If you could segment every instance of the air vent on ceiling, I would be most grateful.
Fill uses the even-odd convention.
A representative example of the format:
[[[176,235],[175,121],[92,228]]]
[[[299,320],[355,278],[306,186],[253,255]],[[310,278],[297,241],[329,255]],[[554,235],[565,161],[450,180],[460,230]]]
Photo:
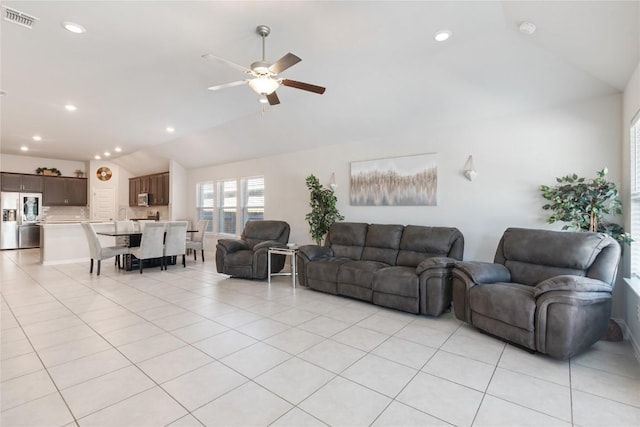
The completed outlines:
[[[26,14],[17,10],[9,8],[5,6],[3,16],[5,20],[9,21],[27,28],[32,29],[35,22],[40,19]]]

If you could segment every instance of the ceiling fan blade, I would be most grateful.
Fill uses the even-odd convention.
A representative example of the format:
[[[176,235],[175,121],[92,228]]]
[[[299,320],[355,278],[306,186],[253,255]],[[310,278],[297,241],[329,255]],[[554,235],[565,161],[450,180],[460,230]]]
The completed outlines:
[[[242,81],[237,81],[225,84],[214,86],[209,87],[206,89],[210,90],[215,91],[226,88],[231,87],[243,85],[248,83],[248,80],[240,80]]]
[[[268,68],[273,74],[278,74],[301,61],[302,59],[291,53],[287,53],[287,54],[278,60]]]
[[[239,65],[223,58],[214,55],[210,53],[202,55],[202,58],[207,59],[218,61],[223,63],[244,73],[251,74],[252,72],[249,68]]]
[[[275,105],[280,104],[279,98],[278,97],[275,91],[268,95],[266,95],[266,97],[270,105]]]
[[[306,83],[293,80],[286,79],[282,79],[281,83],[282,85],[308,91],[319,94],[323,94],[325,92],[326,88]]]

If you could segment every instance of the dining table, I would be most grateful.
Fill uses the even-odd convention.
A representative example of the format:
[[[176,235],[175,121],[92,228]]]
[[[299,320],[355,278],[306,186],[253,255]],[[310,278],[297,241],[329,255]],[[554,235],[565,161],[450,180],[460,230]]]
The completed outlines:
[[[118,232],[114,231],[103,231],[95,233],[98,235],[113,237],[125,237],[127,247],[139,247],[140,245],[143,232],[138,230],[139,231],[122,231]],[[123,268],[127,271],[135,270],[139,268],[139,264],[140,260],[131,254],[126,254],[124,258]],[[162,258],[156,258],[154,259],[146,259],[144,261],[143,268],[154,267],[162,265]],[[176,257],[170,257],[172,258],[167,262],[172,265],[175,265],[176,261]],[[187,233],[197,233],[198,230],[187,229]]]

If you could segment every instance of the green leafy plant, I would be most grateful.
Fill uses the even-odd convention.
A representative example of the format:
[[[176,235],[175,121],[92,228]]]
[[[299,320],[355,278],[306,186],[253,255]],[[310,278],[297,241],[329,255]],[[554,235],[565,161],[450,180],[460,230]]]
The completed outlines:
[[[544,198],[551,202],[543,205],[542,209],[552,211],[552,215],[548,218],[547,223],[563,222],[570,223],[563,226],[563,230],[571,229],[598,232],[603,232],[610,235],[621,242],[629,244],[633,241],[630,234],[625,232],[623,227],[618,224],[607,221],[606,216],[622,215],[622,206],[615,183],[608,181],[605,176],[609,171],[605,168],[596,172],[596,177],[592,179],[587,179],[574,174],[556,178],[557,184],[553,186],[541,185],[540,190]]]
[[[311,212],[306,214],[305,218],[309,224],[311,237],[319,246],[323,238],[327,233],[331,225],[336,221],[344,219],[336,207],[337,199],[333,190],[323,187],[320,183],[317,177],[312,174],[306,178],[306,185],[310,191],[310,200]]]

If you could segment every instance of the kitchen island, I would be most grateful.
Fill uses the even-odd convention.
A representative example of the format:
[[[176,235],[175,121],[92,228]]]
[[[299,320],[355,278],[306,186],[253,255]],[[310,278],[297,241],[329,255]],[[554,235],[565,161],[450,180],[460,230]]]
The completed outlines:
[[[67,264],[72,263],[85,262],[90,260],[90,255],[89,248],[86,236],[81,226],[81,222],[76,220],[70,221],[58,220],[60,221],[44,222],[40,223],[41,228],[40,241],[40,263],[46,265]],[[89,221],[92,222],[97,232],[105,232],[114,231],[114,222],[95,222]],[[105,246],[111,246],[115,245],[115,238],[106,236],[100,236],[101,243]]]

